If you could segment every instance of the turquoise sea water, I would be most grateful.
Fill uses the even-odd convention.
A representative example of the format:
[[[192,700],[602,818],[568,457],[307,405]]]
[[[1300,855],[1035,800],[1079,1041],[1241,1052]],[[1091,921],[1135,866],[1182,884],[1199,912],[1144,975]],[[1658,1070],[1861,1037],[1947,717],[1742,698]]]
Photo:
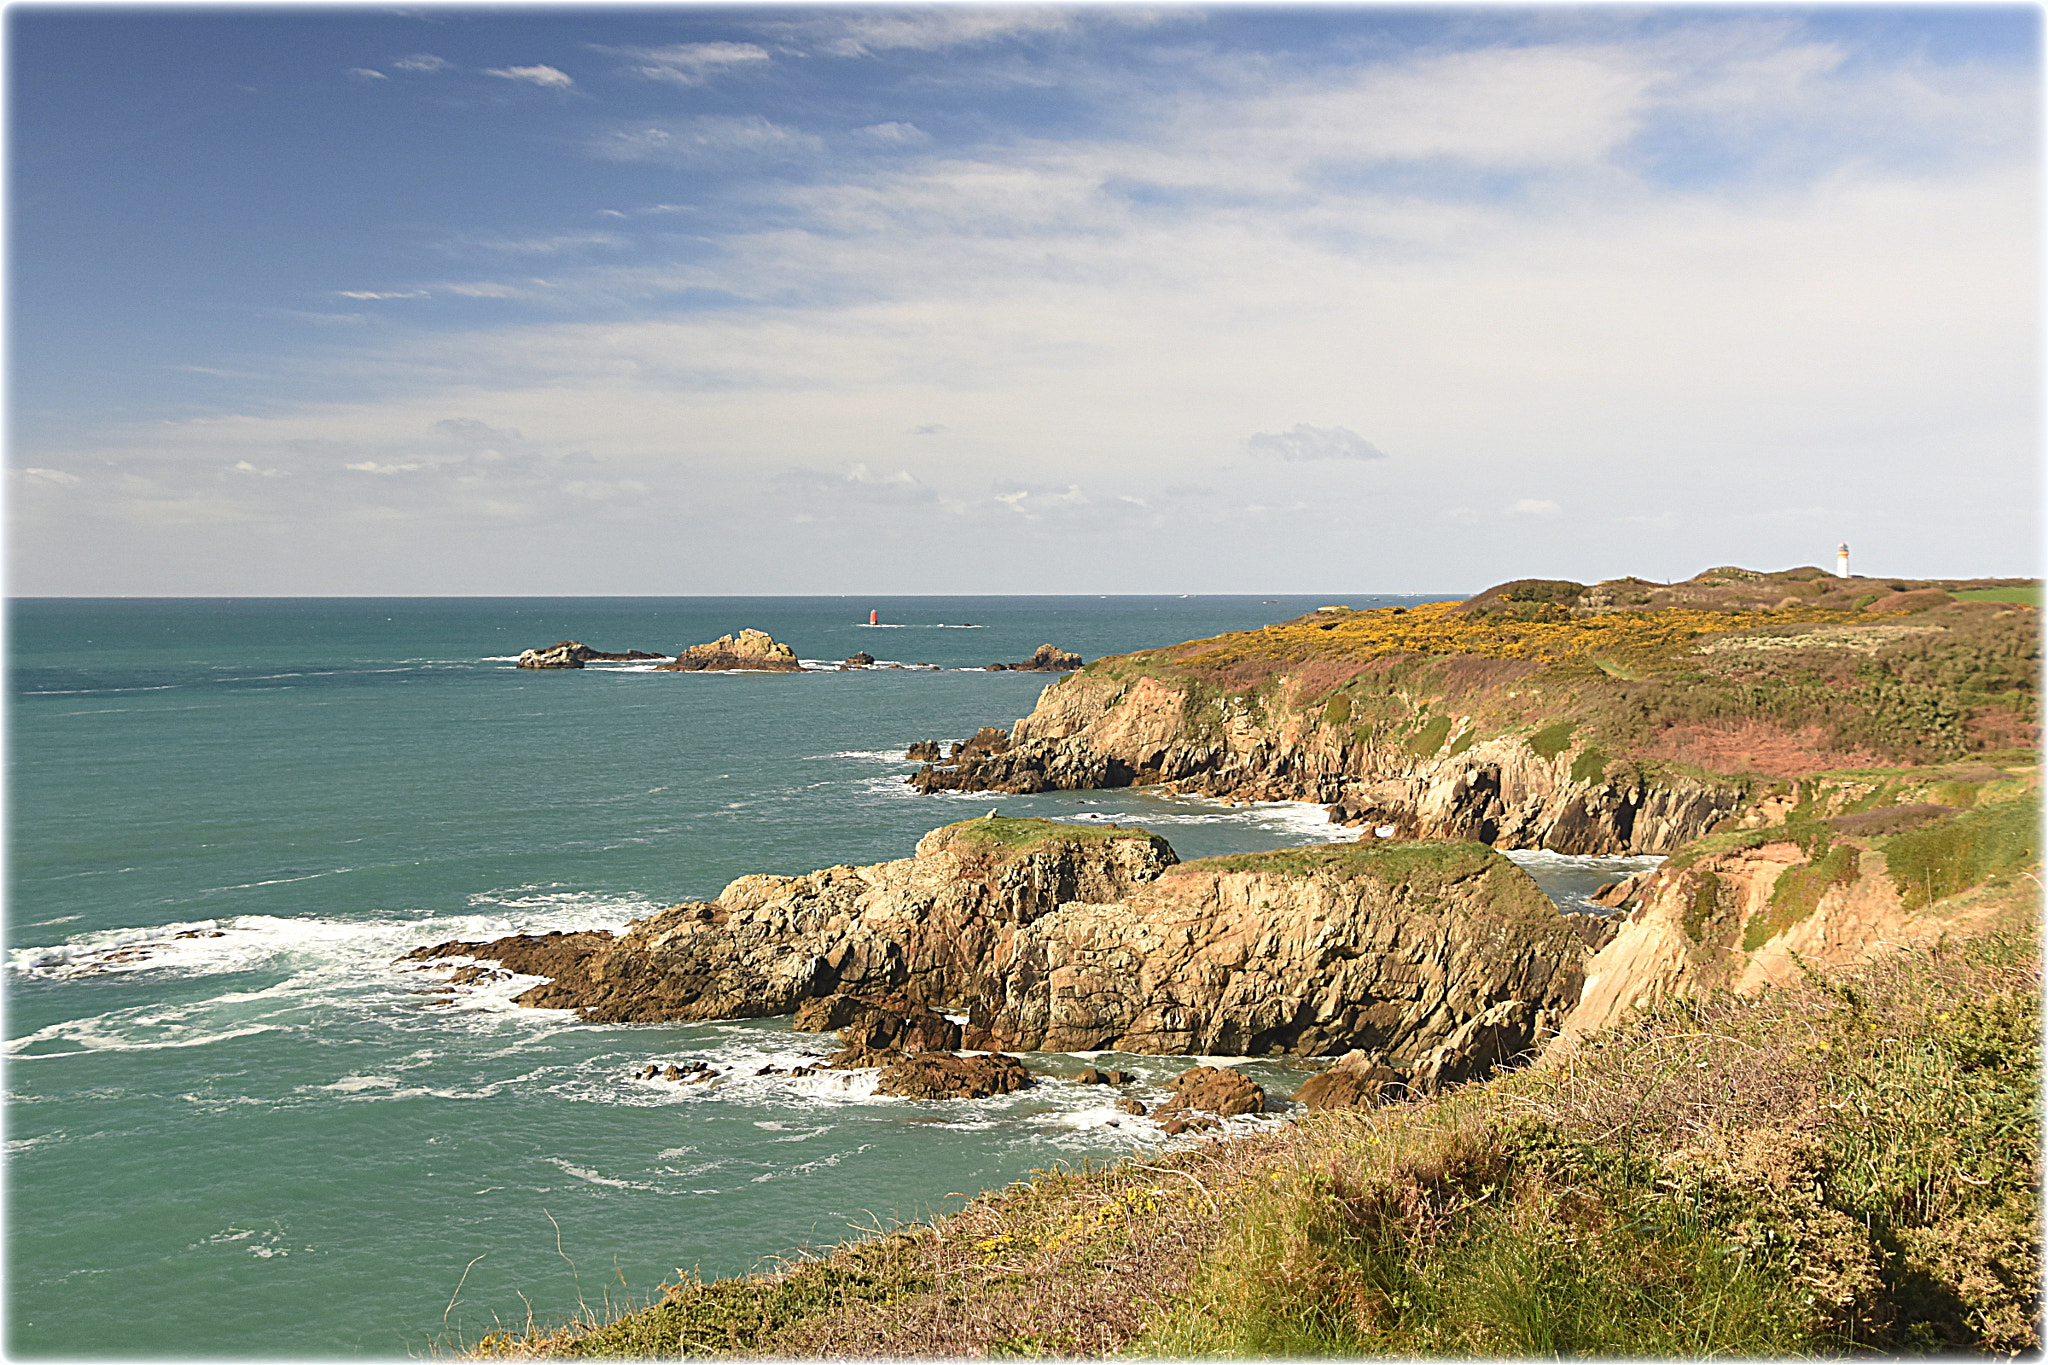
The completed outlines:
[[[998,1101],[932,1104],[871,1098],[858,1073],[795,1080],[752,1073],[828,1052],[831,1041],[769,1020],[689,1026],[594,1026],[509,1004],[523,981],[451,993],[392,960],[415,945],[523,931],[611,927],[680,899],[712,896],[734,876],[903,857],[927,829],[986,810],[1145,824],[1189,857],[1336,837],[1313,806],[1233,808],[1119,792],[919,797],[903,785],[909,741],[957,738],[1028,712],[1046,676],[981,671],[1049,641],[1094,657],[1280,620],[1332,599],[1363,606],[1408,599],[1188,598],[18,601],[11,605],[10,811],[6,1068],[8,1346],[13,1355],[398,1356],[623,1295],[641,1297],[681,1269],[709,1277],[944,1208],[1054,1162],[1111,1157],[1160,1138],[1068,1081],[1083,1058],[1034,1056],[1045,1083]],[[618,665],[539,674],[511,668],[519,649],[574,637],[604,649],[674,650],[749,625],[825,664],[863,650],[934,670],[678,676]],[[724,1084],[687,1087],[630,1078],[645,1063],[699,1060],[729,1074]],[[1561,896],[1613,872],[1563,862],[1542,872]],[[1185,1060],[1118,1058],[1156,1085]],[[1254,1063],[1253,1072],[1293,1088],[1287,1063]]]

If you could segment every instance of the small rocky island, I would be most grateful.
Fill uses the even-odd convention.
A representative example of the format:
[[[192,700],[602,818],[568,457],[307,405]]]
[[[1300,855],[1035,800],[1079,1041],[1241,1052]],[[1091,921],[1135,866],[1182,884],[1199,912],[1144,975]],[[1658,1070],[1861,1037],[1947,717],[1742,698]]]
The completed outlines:
[[[746,627],[736,635],[722,635],[716,641],[686,647],[670,662],[657,665],[658,671],[765,671],[784,672],[801,671],[802,667],[791,647],[776,640],[766,632]]]

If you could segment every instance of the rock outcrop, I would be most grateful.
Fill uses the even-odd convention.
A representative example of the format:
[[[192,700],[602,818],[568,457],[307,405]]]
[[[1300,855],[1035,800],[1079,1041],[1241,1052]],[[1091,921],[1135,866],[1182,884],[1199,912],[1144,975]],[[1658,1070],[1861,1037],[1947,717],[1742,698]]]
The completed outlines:
[[[986,671],[1068,672],[1082,668],[1086,662],[1080,655],[1062,650],[1049,643],[1040,645],[1030,658],[1022,662],[1012,664],[994,663],[986,666]]]
[[[572,1008],[593,1022],[685,1021],[804,1013],[810,1026],[853,1028],[876,998],[966,1010],[965,1049],[1117,1050],[1152,1054],[1331,1055],[1366,1047],[1412,1067],[1449,1048],[1460,1058],[1510,1057],[1537,1045],[1579,997],[1585,948],[1568,923],[1515,865],[1479,844],[1338,845],[1179,863],[1166,842],[1141,831],[993,817],[950,825],[925,836],[912,859],[792,877],[744,876],[713,901],[682,904],[635,923],[622,935],[555,935],[423,948],[415,957],[466,955],[553,977],[519,997],[525,1005]],[[1434,1062],[1462,1076],[1481,1062]]]
[[[664,671],[801,671],[802,666],[792,649],[763,631],[747,627],[737,635],[724,635],[711,642],[690,646],[680,651],[672,662],[657,666]]]
[[[663,659],[668,656],[636,650],[613,652],[597,650],[579,641],[563,640],[551,646],[524,650],[516,661],[516,667],[528,669],[581,669],[590,661],[650,661]]]

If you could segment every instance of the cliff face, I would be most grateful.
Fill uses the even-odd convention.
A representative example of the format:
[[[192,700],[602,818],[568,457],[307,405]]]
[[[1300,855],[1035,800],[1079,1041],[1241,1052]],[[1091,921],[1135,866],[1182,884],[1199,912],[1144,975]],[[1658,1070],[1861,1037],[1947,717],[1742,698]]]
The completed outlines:
[[[593,1022],[699,1020],[792,1014],[803,1001],[836,993],[899,996],[934,1007],[966,1007],[969,1048],[1117,1049],[1150,1053],[1331,1054],[1367,1047],[1448,1080],[1474,1069],[1475,1029],[1485,1023],[1491,1057],[1521,1054],[1552,1032],[1579,994],[1586,941],[1517,868],[1482,845],[1351,845],[1179,863],[1163,840],[1141,832],[989,818],[945,827],[925,837],[912,858],[865,867],[834,867],[800,877],[739,878],[714,901],[681,904],[635,924],[621,937],[587,934],[439,945],[415,957],[475,956],[554,978],[520,997],[527,1005],[574,1008]]]
[[[1965,601],[1934,585],[1832,579],[1813,569],[1772,575],[1722,568],[1680,585],[1515,582],[1463,602],[1361,612],[1329,607],[1289,623],[1096,662],[1049,688],[1008,735],[990,728],[948,762],[931,762],[911,779],[917,789],[1024,792],[1143,785],[1241,800],[1294,799],[1330,804],[1340,820],[1393,827],[1404,837],[1460,839],[1581,854],[1664,853],[1707,832],[1767,781],[1843,766],[1921,763],[2034,742],[2039,645],[2033,608],[2009,602]]]
[[[1336,817],[1360,824],[1392,824],[1406,838],[1468,840],[1508,847],[1536,847],[1577,854],[1662,853],[1696,836],[1741,804],[1747,785],[1739,780],[1608,766],[1583,743],[1568,742],[1546,756],[1519,733],[1473,742],[1469,717],[1448,717],[1466,742],[1446,741],[1450,725],[1427,754],[1397,726],[1363,732],[1324,700],[1283,684],[1273,699],[1208,699],[1146,674],[1133,679],[1080,674],[1046,690],[1032,714],[1017,722],[1006,748],[966,753],[949,765],[929,765],[912,779],[921,790],[1043,791],[1158,784],[1168,789],[1247,800],[1302,800],[1334,805]]]
[[[1927,778],[1904,784],[1871,777],[1803,784],[1799,792],[1761,802],[1742,818],[1746,826],[1712,837],[1621,890],[1631,907],[1626,921],[1586,966],[1582,996],[1567,1016],[1563,1032],[1583,1037],[1664,996],[1700,997],[1720,988],[1746,994],[1795,981],[1808,969],[1845,966],[1897,948],[1969,932],[2017,911],[2030,914],[2038,904],[2038,801],[2035,769],[1981,770],[1970,780]],[[1907,801],[1886,805],[1864,804],[1902,794]],[[1929,795],[1945,796],[1954,805],[1913,799]]]

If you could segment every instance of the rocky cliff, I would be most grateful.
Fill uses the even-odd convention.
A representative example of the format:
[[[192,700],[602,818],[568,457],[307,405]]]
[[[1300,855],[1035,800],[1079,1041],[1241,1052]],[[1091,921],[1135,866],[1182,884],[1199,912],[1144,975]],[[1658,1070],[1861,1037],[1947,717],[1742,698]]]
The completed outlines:
[[[1330,804],[1336,817],[1405,835],[1582,853],[1665,853],[1713,828],[1768,780],[1849,764],[1919,763],[2035,743],[2037,736],[2038,613],[2022,603],[1960,600],[1968,585],[1834,579],[1814,569],[1772,574],[1721,568],[1684,584],[1515,582],[1462,602],[1362,612],[1330,607],[1281,625],[1096,662],[1051,686],[1008,734],[986,729],[973,748],[912,777],[919,790],[1033,791],[1143,785],[1239,800],[1295,799]]]
[[[1843,967],[1904,946],[1967,934],[2016,912],[2029,918],[2039,910],[2040,813],[2036,765],[1974,766],[1957,770],[1829,775],[1767,794],[1724,831],[1702,840],[1617,891],[1628,918],[1586,966],[1582,996],[1568,1015],[1563,1032],[1580,1036],[1600,1030],[1661,997],[1701,997],[1721,988],[1745,994],[1794,981],[1813,968]]]
[[[523,937],[422,949],[414,958],[482,958],[553,979],[519,997],[527,1005],[574,1008],[591,1021],[699,1020],[791,1014],[807,1001],[833,995],[893,997],[967,1012],[968,1048],[1115,1049],[1151,1053],[1335,1055],[1363,1047],[1443,1081],[1470,1072],[1473,1025],[1485,1016],[1500,1057],[1528,1052],[1579,998],[1587,921],[1563,918],[1521,870],[1480,844],[1343,845],[1179,863],[1164,841],[1143,832],[990,817],[948,826],[924,837],[912,858],[864,867],[832,867],[800,877],[744,876],[713,901],[681,904],[635,924],[625,933]]]

